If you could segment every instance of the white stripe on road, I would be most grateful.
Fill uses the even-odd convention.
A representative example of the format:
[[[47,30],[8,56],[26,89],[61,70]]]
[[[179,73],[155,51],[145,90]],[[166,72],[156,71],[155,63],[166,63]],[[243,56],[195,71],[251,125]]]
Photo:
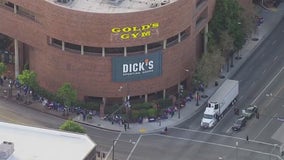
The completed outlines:
[[[233,146],[224,144],[220,144],[212,142],[208,142],[200,140],[198,140],[187,138],[177,137],[166,135],[158,135],[161,136],[174,139],[182,140],[186,141],[190,141],[194,142],[199,143],[207,144],[216,146],[229,148],[236,149],[236,146]],[[255,150],[244,148],[238,146],[237,149],[240,150],[256,153],[270,156],[278,158],[278,159],[282,159],[279,155],[275,155],[271,153],[268,153]]]
[[[127,160],[129,160],[132,155],[140,140],[142,136],[140,135],[138,139],[135,143],[135,144],[127,158]]]
[[[283,66],[280,71],[276,74],[268,84],[268,85],[265,86],[265,87],[260,93],[252,102],[253,105],[263,93],[271,84],[279,75],[282,71],[283,70]]]
[[[238,137],[226,135],[215,133],[208,132],[196,130],[188,129],[174,127],[170,127],[177,130],[181,130],[186,131],[200,133],[205,134],[218,136],[226,138],[230,138],[238,140],[242,140],[247,141],[245,140],[247,139]],[[255,143],[267,145],[272,146],[274,146],[274,144],[260,141],[254,140],[250,140],[250,141]]]
[[[273,117],[276,117],[278,113],[274,114],[274,115],[268,122],[261,130],[256,136],[254,139],[255,140],[264,130],[271,122],[273,119]]]
[[[111,148],[110,149],[110,150],[107,154],[105,159],[107,160],[113,150],[113,146],[114,147],[113,145],[114,145],[118,142],[116,140],[114,143]],[[121,132],[120,132],[117,138],[115,139],[119,139],[121,135]]]

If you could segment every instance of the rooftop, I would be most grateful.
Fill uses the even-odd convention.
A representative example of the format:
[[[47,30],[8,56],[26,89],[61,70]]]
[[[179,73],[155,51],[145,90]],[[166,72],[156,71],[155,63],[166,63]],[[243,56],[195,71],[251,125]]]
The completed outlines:
[[[12,142],[14,145],[14,152],[8,160],[54,160],[58,159],[63,160],[76,160],[83,159],[96,145],[91,141],[87,135],[81,134],[77,134],[52,130],[38,128],[19,125],[7,123],[0,122],[0,144],[4,141]]]
[[[151,9],[172,3],[178,0],[45,0],[57,5],[71,9],[87,12],[102,13],[117,13],[134,12],[146,10]]]

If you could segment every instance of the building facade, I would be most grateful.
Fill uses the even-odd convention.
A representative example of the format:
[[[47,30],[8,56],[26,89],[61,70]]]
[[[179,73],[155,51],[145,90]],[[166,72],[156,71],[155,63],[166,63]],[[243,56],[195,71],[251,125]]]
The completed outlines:
[[[0,32],[14,39],[15,76],[28,64],[30,69],[36,72],[39,84],[43,87],[54,92],[67,81],[76,89],[80,99],[91,97],[101,99],[104,103],[110,99],[115,98],[141,96],[147,101],[149,95],[159,93],[165,96],[170,88],[178,90],[178,84],[189,82],[195,68],[196,60],[206,49],[206,40],[204,34],[208,28],[208,23],[213,13],[215,0],[87,0],[0,0]]]

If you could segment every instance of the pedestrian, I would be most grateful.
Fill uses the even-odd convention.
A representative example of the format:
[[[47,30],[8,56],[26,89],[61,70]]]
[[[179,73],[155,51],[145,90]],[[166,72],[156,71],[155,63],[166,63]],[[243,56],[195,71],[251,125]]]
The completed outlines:
[[[127,125],[128,124],[124,123],[124,128],[126,132],[127,129]]]
[[[259,119],[259,113],[257,111],[256,116],[256,118]]]
[[[165,127],[164,132],[167,133],[168,129],[169,128]]]
[[[246,141],[249,141],[249,138],[247,134],[246,139]]]

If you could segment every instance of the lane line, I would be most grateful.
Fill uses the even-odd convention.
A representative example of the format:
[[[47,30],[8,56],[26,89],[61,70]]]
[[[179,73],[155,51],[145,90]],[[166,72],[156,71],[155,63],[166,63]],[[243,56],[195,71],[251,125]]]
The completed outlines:
[[[186,131],[199,133],[211,135],[218,136],[226,138],[230,138],[238,140],[244,140],[244,141],[247,139],[243,138],[242,138],[234,136],[227,135],[215,133],[212,133],[203,131],[188,129],[174,127],[170,127],[177,130],[181,130]],[[261,141],[254,140],[250,140],[250,141],[255,143],[267,145],[272,146],[274,146],[274,144]],[[154,135],[156,135],[155,133]]]
[[[252,102],[253,105],[263,93],[271,84],[279,75],[282,71],[284,67],[283,66],[280,70],[272,79],[265,87],[260,93]]]
[[[255,141],[256,139],[264,130],[271,122],[273,119],[272,117],[261,130],[256,136],[254,139]],[[276,117],[278,113],[277,113],[272,116],[275,117]]]
[[[278,40],[274,40],[272,43],[273,46],[277,41]]]
[[[275,61],[279,58],[278,57],[279,56],[274,57],[273,61]]]
[[[135,144],[127,158],[127,160],[129,160],[137,146],[142,136],[143,135],[140,135],[136,142],[135,143]]]
[[[169,138],[181,140],[186,141],[190,141],[198,143],[207,144],[215,146],[223,147],[228,148],[236,149],[236,146],[234,146],[223,144],[216,143],[212,142],[208,142],[200,140],[198,140],[187,138],[177,137],[166,135],[158,135],[161,136]],[[275,157],[279,159],[283,159],[278,155],[276,155],[271,153],[263,152],[255,150],[244,148],[238,146],[237,148],[240,150],[256,153],[266,155]]]
[[[111,146],[111,147],[108,153],[107,154],[105,159],[107,160],[113,150],[114,145],[115,145],[117,142],[116,140],[114,143],[115,144]],[[121,135],[121,132],[120,132],[116,139],[119,139]]]

